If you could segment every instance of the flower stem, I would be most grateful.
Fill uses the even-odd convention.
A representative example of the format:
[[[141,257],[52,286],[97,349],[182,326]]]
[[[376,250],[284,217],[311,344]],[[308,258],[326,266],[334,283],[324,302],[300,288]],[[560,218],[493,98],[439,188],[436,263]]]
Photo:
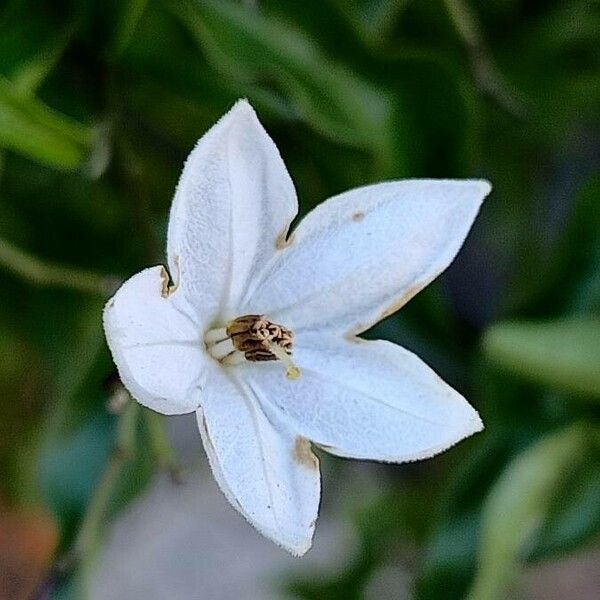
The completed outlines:
[[[20,249],[4,239],[0,237],[0,264],[22,278],[34,284],[45,286],[52,286],[63,287],[83,292],[106,296],[110,295],[116,287],[117,282],[115,278],[73,268],[47,263]]]
[[[178,483],[182,481],[181,470],[176,460],[175,454],[165,429],[163,416],[142,407],[135,400],[129,399],[120,412],[115,442],[111,453],[84,516],[77,536],[71,549],[58,564],[56,572],[60,578],[79,566],[75,582],[79,598],[86,598],[92,582],[96,560],[114,493],[126,465],[135,455],[137,448],[137,433],[140,416],[144,420],[151,449],[159,466],[169,472],[174,482]]]
[[[474,77],[480,90],[494,100],[503,108],[515,117],[522,119],[526,116],[526,107],[510,88],[491,57],[476,19],[466,0],[443,0],[453,25],[466,47],[469,56]]]
[[[143,416],[147,430],[152,451],[160,468],[167,471],[175,483],[182,483],[182,470],[176,458],[175,453],[172,447],[165,427],[165,421],[163,416],[149,409],[143,409]]]
[[[124,467],[136,452],[136,437],[140,405],[133,401],[128,403],[118,420],[117,434],[113,449],[90,502],[88,506],[72,549],[59,565],[59,570],[64,574],[79,564],[79,571],[76,584],[80,593],[78,597],[85,598],[94,570],[95,562],[103,531],[115,489],[118,483]]]

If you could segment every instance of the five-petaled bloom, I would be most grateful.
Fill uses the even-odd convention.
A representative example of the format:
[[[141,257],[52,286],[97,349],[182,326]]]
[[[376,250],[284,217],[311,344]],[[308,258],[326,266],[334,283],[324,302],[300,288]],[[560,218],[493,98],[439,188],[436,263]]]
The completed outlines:
[[[171,207],[167,248],[169,272],[162,266],[151,267],[130,278],[107,304],[104,315],[106,336],[123,383],[140,404],[167,415],[196,412],[198,425],[215,478],[229,501],[261,532],[297,556],[310,548],[320,497],[320,472],[311,443],[335,455],[389,462],[405,462],[428,458],[483,428],[477,412],[415,355],[387,341],[366,341],[356,336],[404,305],[448,266],[461,246],[490,186],[486,181],[422,180],[390,181],[355,189],[331,198],[309,213],[289,236],[288,229],[297,212],[296,191],[277,149],[246,101],[239,101],[198,143],[186,163]]]

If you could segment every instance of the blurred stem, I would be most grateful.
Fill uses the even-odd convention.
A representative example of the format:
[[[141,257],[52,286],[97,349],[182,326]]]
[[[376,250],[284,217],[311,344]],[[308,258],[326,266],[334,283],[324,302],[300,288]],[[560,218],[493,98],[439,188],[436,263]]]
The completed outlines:
[[[169,439],[165,425],[165,420],[163,416],[149,409],[143,409],[143,415],[152,451],[158,463],[160,469],[168,471],[173,481],[179,484],[182,480],[182,473],[181,468],[177,461],[176,456]]]
[[[74,545],[67,562],[67,568],[72,567],[76,563],[80,563],[80,578],[78,582],[84,598],[88,589],[94,569],[94,563],[114,491],[118,483],[124,466],[135,455],[136,445],[136,434],[140,407],[137,402],[130,401],[125,408],[119,419],[117,430],[117,435],[112,452],[92,498],[89,504]]]
[[[116,58],[122,54],[129,44],[145,11],[148,0],[128,0],[122,3],[119,15],[115,34],[110,49],[111,58]]]
[[[125,135],[120,135],[117,140],[116,149],[118,163],[125,187],[128,191],[127,197],[135,229],[138,234],[148,260],[153,261],[162,256],[162,248],[156,239],[151,220],[151,211],[148,201],[149,195],[145,189],[145,180],[143,169],[143,163]]]
[[[493,61],[486,45],[478,23],[466,0],[443,0],[449,16],[458,34],[464,43],[468,52],[474,77],[479,88],[503,108],[515,117],[522,119],[526,116],[526,107],[507,83]]]
[[[37,56],[23,65],[22,67],[12,79],[14,85],[16,90],[26,96],[34,94],[54,69],[62,57],[79,26],[80,22],[80,12],[78,9],[77,13],[70,23],[51,40],[47,47],[43,47]]]
[[[75,583],[79,593],[78,597],[86,598],[92,582],[98,550],[102,539],[114,494],[127,463],[134,458],[137,450],[137,434],[140,417],[145,421],[151,448],[160,467],[169,471],[174,481],[181,482],[181,472],[167,434],[163,416],[141,406],[130,397],[123,407],[118,421],[116,438],[113,449],[87,508],[73,547],[58,565],[59,572],[65,574],[79,566]]]
[[[45,262],[11,244],[4,239],[0,238],[0,264],[17,275],[31,283],[44,286],[50,286],[63,287],[83,292],[106,296],[110,295],[115,286],[115,281],[112,277],[104,276],[90,272]]]

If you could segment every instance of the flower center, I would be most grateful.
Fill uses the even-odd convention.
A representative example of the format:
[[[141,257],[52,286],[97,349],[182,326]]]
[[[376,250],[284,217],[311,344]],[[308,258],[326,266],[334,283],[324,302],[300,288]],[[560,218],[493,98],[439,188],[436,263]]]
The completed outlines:
[[[297,379],[300,375],[300,370],[291,360],[293,345],[293,332],[281,325],[270,322],[262,315],[245,315],[228,322],[226,327],[209,330],[206,334],[204,340],[208,351],[211,356],[222,363],[228,365],[239,364],[244,361],[258,362],[278,360],[282,361],[286,368],[286,374],[289,379]]]

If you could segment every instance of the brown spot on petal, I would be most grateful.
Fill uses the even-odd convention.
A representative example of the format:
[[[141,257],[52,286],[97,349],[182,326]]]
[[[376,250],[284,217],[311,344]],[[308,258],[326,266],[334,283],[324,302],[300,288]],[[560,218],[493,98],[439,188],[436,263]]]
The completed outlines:
[[[359,212],[355,212],[352,216],[352,220],[355,222],[359,222],[363,220],[365,216],[364,212],[358,211]]]
[[[282,250],[291,245],[293,241],[293,234],[288,237],[288,229],[286,229],[277,237],[275,242],[275,246],[277,250]]]
[[[167,298],[171,295],[177,290],[179,286],[180,274],[179,257],[177,255],[174,259],[175,270],[177,271],[177,277],[175,281],[173,279],[166,267],[162,266],[161,269],[160,276],[162,281],[161,294],[162,298]]]
[[[164,266],[163,266],[160,273],[161,281],[161,296],[166,299],[170,293],[169,286],[170,278],[168,272]]]
[[[294,451],[294,458],[297,463],[311,470],[317,470],[319,465],[318,459],[312,451],[310,442],[306,439],[302,437],[297,437],[295,442]]]

